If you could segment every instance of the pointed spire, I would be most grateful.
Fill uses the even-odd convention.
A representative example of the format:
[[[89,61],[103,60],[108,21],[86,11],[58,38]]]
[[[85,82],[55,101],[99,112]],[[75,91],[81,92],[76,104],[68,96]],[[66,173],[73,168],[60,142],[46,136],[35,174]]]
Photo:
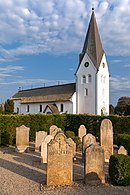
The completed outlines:
[[[102,46],[101,40],[100,37],[98,30],[97,24],[96,22],[96,18],[94,12],[94,8],[92,8],[92,13],[88,29],[84,44],[82,52],[83,56],[86,52],[90,58],[97,69],[98,69],[103,55],[104,53]]]

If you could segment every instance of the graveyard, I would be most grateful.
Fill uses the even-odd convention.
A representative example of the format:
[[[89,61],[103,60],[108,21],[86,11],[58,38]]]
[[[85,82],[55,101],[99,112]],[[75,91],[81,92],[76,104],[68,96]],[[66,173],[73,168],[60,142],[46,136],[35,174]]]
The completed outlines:
[[[35,142],[29,142],[29,136],[30,128],[23,125],[16,128],[16,145],[2,146],[0,148],[0,184],[1,194],[40,194],[38,195],[45,194],[93,194],[130,194],[130,158],[127,151],[123,145],[119,147],[113,144],[113,127],[112,122],[108,119],[103,119],[100,126],[100,141],[92,134],[88,132],[86,126],[81,124],[78,129],[78,137],[80,141],[80,146],[77,150],[77,145],[71,137],[71,134],[65,132],[60,128],[55,125],[50,126],[48,133],[44,131],[37,131],[35,135]],[[116,170],[121,166],[123,166],[122,170],[117,170],[121,172],[117,178]],[[115,162],[119,165],[117,167]]]

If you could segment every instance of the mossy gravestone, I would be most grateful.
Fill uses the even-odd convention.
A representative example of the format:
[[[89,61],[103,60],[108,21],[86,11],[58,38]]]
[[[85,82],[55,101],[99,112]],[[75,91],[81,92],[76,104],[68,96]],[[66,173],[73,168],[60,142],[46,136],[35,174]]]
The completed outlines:
[[[60,185],[64,186],[65,185],[71,185],[73,181],[73,147],[68,143],[65,135],[61,132],[58,132],[52,141],[48,144],[48,156],[47,163],[48,161],[47,170],[47,184],[48,186],[53,185],[55,186]]]

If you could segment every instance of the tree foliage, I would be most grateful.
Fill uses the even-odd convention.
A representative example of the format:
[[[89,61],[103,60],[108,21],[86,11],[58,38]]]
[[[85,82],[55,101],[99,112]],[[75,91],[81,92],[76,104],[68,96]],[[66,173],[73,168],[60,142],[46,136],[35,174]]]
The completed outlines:
[[[130,114],[129,112],[130,110],[128,105],[130,105],[130,97],[125,96],[120,98],[119,97],[117,104],[117,106],[115,108],[115,114],[122,115],[126,115]]]
[[[5,113],[13,113],[14,111],[14,104],[13,100],[7,99],[7,101],[5,101]]]

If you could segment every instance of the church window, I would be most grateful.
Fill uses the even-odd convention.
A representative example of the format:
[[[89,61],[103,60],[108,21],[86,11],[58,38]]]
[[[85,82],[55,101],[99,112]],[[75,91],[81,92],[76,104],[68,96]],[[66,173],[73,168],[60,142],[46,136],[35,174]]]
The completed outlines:
[[[30,108],[29,105],[27,105],[27,111],[28,113]]]
[[[102,93],[103,97],[105,94],[105,90],[103,88]]]
[[[85,96],[88,96],[88,90],[89,89],[85,88]]]
[[[101,75],[101,84],[103,80],[103,75]]]
[[[17,114],[19,114],[19,107],[17,107]]]
[[[84,74],[82,77],[82,83],[86,83],[86,76]]]
[[[105,84],[106,80],[106,76],[104,76],[103,81]]]
[[[40,112],[42,112],[42,105],[40,105]]]
[[[63,104],[61,104],[61,109],[60,109],[62,113],[63,111]]]
[[[92,81],[92,77],[91,74],[88,74],[88,82],[91,82]]]

